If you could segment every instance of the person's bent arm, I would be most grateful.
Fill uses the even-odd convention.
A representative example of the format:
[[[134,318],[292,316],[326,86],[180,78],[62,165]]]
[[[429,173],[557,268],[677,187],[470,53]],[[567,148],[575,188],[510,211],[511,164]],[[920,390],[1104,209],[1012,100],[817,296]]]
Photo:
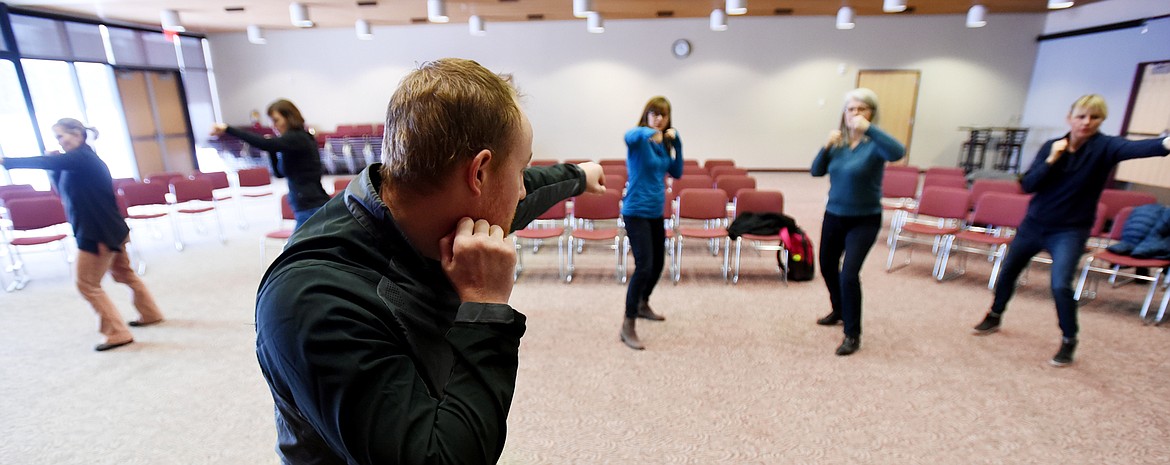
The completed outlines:
[[[683,149],[681,139],[676,129],[672,128],[667,130],[668,135],[667,139],[672,145],[674,149],[675,155],[671,160],[668,170],[669,175],[676,179],[681,178],[684,173],[684,166]]]
[[[1118,138],[1112,140],[1109,148],[1109,152],[1113,159],[1117,162],[1133,159],[1161,156],[1165,156],[1170,154],[1170,137],[1160,139],[1130,140]]]
[[[590,187],[585,171],[577,165],[564,164],[541,166],[527,168],[524,173],[524,184],[527,196],[518,203],[510,231],[516,231],[522,229],[550,208],[563,200],[586,192]]]
[[[905,147],[893,137],[881,130],[875,125],[870,125],[865,133],[877,146],[877,154],[888,162],[898,161],[905,156]]]
[[[1068,146],[1065,138],[1046,142],[1039,150],[1033,161],[1031,166],[1025,173],[1020,181],[1021,187],[1025,193],[1035,193],[1043,187],[1047,178],[1052,171],[1051,167],[1058,162],[1063,153],[1064,147]],[[1062,145],[1057,143],[1063,141]]]
[[[59,171],[65,170],[78,169],[82,167],[82,155],[74,153],[64,153],[66,154],[57,155],[13,158],[13,157],[0,158],[0,163],[9,169],[35,169]]]

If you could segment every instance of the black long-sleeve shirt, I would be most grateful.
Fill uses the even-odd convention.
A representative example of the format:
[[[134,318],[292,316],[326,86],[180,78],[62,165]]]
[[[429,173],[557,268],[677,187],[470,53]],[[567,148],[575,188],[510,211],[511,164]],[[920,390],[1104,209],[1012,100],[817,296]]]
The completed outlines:
[[[294,210],[299,211],[320,207],[328,201],[329,197],[321,184],[323,170],[316,141],[313,136],[304,130],[292,129],[284,132],[278,137],[270,138],[245,130],[229,126],[226,132],[245,141],[255,147],[268,152],[272,167],[277,177],[286,177],[289,191],[289,201]]]
[[[1170,153],[1163,144],[1163,138],[1133,141],[1120,137],[1097,134],[1092,136],[1075,152],[1066,152],[1052,166],[1046,162],[1054,142],[1070,135],[1048,141],[1041,147],[1032,164],[1021,180],[1023,191],[1035,194],[1029,205],[1025,220],[1026,224],[1054,229],[1090,229],[1094,222],[1097,205],[1110,173],[1117,164],[1125,160],[1166,155]]]
[[[407,241],[379,194],[379,163],[366,168],[342,195],[331,200],[300,230],[266,274],[258,292],[256,319],[258,362],[275,398],[279,453],[286,464],[361,464],[496,463],[504,446],[507,416],[515,387],[519,341],[525,330],[525,316],[506,305],[462,302],[437,261],[423,257]],[[560,200],[582,193],[586,184],[583,170],[567,165],[529,169],[525,174],[526,197],[518,206],[512,229],[519,229]]]
[[[129,230],[117,205],[112,185],[112,178],[107,166],[89,145],[84,143],[77,148],[59,155],[42,156],[22,158],[4,158],[4,165],[11,170],[21,168],[51,170],[78,244],[79,249],[98,254],[98,244],[105,244],[110,250],[121,250],[121,246],[128,236]]]

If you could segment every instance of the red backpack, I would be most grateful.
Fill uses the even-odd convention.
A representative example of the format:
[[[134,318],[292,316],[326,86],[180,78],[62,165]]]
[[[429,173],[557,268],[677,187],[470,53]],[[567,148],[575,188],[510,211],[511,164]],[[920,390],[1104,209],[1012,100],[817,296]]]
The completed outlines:
[[[808,281],[813,279],[815,274],[815,261],[813,245],[811,239],[801,229],[794,227],[792,228],[781,228],[780,233],[781,240],[788,252],[787,263],[782,261],[780,251],[777,252],[777,258],[780,265],[786,274],[788,281]]]

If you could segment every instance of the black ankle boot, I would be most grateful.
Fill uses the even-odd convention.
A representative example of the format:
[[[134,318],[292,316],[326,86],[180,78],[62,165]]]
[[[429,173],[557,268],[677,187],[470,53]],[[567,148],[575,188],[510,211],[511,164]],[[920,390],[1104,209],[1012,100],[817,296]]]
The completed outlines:
[[[835,312],[831,312],[831,313],[817,320],[816,322],[818,325],[829,326],[835,325],[841,322],[841,317],[839,313]]]
[[[636,333],[635,327],[636,323],[636,318],[625,318],[620,333],[620,340],[626,345],[632,349],[639,350],[645,350],[644,346],[640,341]]]
[[[1051,359],[1050,364],[1057,367],[1064,367],[1073,363],[1073,357],[1077,344],[1077,340],[1074,338],[1063,338],[1061,346],[1057,354]]]
[[[650,307],[646,301],[641,301],[639,305],[637,313],[637,317],[649,320],[656,321],[664,321],[665,317],[661,315],[654,312]]]
[[[847,356],[859,350],[860,342],[858,337],[852,337],[846,336],[841,344],[836,351],[836,355],[841,356]]]

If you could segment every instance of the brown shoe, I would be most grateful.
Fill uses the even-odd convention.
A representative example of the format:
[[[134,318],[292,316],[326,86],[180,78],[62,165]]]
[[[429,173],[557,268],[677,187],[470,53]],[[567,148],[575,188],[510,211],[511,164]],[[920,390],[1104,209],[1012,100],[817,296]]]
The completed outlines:
[[[129,321],[128,325],[132,327],[144,327],[159,324],[165,320],[161,318],[153,321],[145,322],[141,320],[137,320]]]
[[[106,342],[95,346],[95,351],[105,351],[124,346],[134,342],[132,339],[125,341],[121,342],[113,343]]]
[[[636,318],[625,318],[620,333],[620,340],[630,348],[636,350],[645,350],[644,346],[640,341],[636,333],[635,328]]]
[[[661,315],[654,312],[652,308],[648,304],[648,302],[644,301],[639,304],[637,315],[638,318],[641,318],[654,321],[664,321],[665,317]]]

